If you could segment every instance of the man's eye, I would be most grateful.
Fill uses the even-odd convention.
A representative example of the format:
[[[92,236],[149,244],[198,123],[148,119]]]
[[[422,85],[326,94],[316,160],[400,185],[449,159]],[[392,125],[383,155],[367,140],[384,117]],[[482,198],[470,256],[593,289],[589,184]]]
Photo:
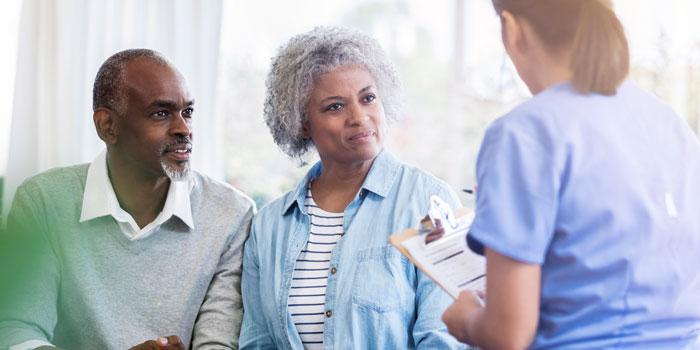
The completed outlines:
[[[328,105],[325,110],[327,111],[331,111],[333,112],[341,110],[343,107],[344,106],[340,103],[335,103]]]
[[[182,116],[185,117],[191,118],[193,116],[194,110],[192,107],[188,107],[182,111]]]
[[[158,111],[152,114],[153,117],[159,119],[164,119],[168,117],[169,113],[168,111],[164,110],[160,111]]]
[[[363,100],[364,103],[370,103],[376,99],[376,95],[372,94],[367,94],[369,95],[364,96],[362,100]]]

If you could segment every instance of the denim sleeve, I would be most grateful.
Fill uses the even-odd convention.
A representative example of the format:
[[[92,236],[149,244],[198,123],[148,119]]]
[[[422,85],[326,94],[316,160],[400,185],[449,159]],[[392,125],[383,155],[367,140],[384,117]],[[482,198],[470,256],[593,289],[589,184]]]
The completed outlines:
[[[435,193],[437,193],[439,197],[449,205],[453,210],[462,207],[462,204],[457,195],[447,184],[443,183],[436,187]]]
[[[263,305],[263,301],[260,296],[259,261],[257,253],[256,224],[254,222],[248,239],[244,248],[242,284],[243,307],[244,309],[243,322],[239,340],[240,349],[274,349],[275,347],[273,339],[263,315],[260,305]]]
[[[216,272],[209,286],[203,303],[199,311],[194,327],[192,342],[192,348],[199,349],[234,349],[238,347],[238,336],[240,331],[243,311],[241,297],[241,270],[243,245],[248,235],[255,208],[251,205],[248,211],[243,215],[240,223],[232,233],[226,249],[220,257]]]
[[[417,349],[465,349],[466,345],[460,343],[448,333],[445,324],[442,322],[441,317],[446,308],[453,302],[452,298],[423,273],[418,270],[417,275],[418,284],[416,293],[417,315],[413,330],[413,337]]]
[[[43,199],[38,191],[33,193],[27,184],[17,190],[8,221],[7,231],[0,234],[0,348],[5,348],[31,340],[51,341],[57,321],[57,302],[60,277],[58,269],[59,263],[47,237],[48,228],[42,207],[34,202]]]

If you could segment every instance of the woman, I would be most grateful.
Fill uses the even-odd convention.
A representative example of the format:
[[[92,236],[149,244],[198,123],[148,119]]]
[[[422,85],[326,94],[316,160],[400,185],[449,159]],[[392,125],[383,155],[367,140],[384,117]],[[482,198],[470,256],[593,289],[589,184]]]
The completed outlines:
[[[627,42],[621,25],[609,2],[600,0],[492,0],[502,24],[502,37],[505,48],[534,97],[493,123],[486,132],[477,163],[477,210],[470,234],[470,245],[476,252],[484,248],[487,262],[486,306],[482,308],[474,293],[463,293],[442,317],[451,333],[463,341],[485,349],[540,348],[592,349],[617,348],[679,349],[693,346],[700,329],[700,276],[698,268],[700,244],[700,143],[687,126],[665,105],[630,82],[624,82],[629,66]]]
[[[240,338],[241,347],[308,348],[375,348],[379,349],[450,348],[463,346],[447,333],[439,317],[450,301],[449,297],[388,244],[388,236],[411,226],[427,212],[430,195],[437,194],[453,206],[459,206],[458,200],[445,183],[415,168],[404,165],[383,149],[387,119],[396,119],[399,108],[399,85],[394,69],[375,40],[357,32],[338,28],[318,28],[290,39],[275,57],[268,78],[265,118],[276,144],[291,157],[301,159],[313,148],[321,158],[295,189],[260,210],[254,221],[245,249],[243,276],[244,321]]]

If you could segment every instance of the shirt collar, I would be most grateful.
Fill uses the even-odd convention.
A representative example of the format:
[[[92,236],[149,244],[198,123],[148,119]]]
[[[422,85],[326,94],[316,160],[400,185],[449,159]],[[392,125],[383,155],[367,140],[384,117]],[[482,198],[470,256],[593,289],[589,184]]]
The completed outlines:
[[[396,179],[396,175],[400,169],[401,165],[395,157],[390,153],[388,151],[382,150],[375,159],[369,172],[368,173],[364,182],[362,188],[384,198],[388,195]]]
[[[386,150],[382,150],[375,158],[361,188],[362,189],[383,197],[387,196],[396,178],[396,174],[400,168],[400,164],[392,154]],[[322,164],[319,160],[307,173],[303,180],[298,183],[295,189],[287,199],[284,206],[284,214],[288,212],[292,205],[296,203],[301,210],[305,211],[304,201],[306,196],[307,186],[309,182],[320,174],[322,169]]]
[[[103,150],[89,166],[88,170],[83,198],[80,222],[84,222],[96,218],[104,216],[111,216],[121,222],[124,212],[120,207],[115,193],[108,175],[106,159],[106,150]],[[191,178],[185,181],[171,181],[168,192],[165,204],[160,215],[166,215],[168,218],[174,215],[178,217],[188,226],[193,230],[194,226],[191,209],[190,193],[195,183]]]

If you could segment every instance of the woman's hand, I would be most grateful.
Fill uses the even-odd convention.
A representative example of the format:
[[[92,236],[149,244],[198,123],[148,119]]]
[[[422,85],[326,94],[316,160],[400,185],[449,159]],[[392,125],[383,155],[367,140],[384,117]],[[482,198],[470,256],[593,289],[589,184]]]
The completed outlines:
[[[443,322],[447,325],[448,332],[461,342],[469,344],[473,343],[470,338],[468,330],[470,321],[473,319],[474,313],[478,312],[483,309],[483,303],[477,292],[471,291],[462,291],[454,303],[443,313],[442,318]]]

